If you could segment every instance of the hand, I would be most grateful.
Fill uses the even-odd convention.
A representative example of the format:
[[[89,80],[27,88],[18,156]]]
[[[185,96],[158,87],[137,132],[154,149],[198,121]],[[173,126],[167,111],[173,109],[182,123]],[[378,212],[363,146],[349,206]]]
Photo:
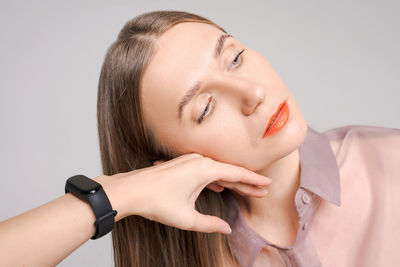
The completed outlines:
[[[230,188],[236,191],[240,194],[244,196],[246,195],[250,195],[252,190],[256,190],[255,191],[256,194],[259,188],[260,187],[255,188],[251,185],[239,182],[233,183],[232,183],[225,181],[218,181],[208,184],[206,187],[216,192],[222,192],[226,186],[227,187]],[[162,163],[166,161],[163,160],[158,160],[153,162],[153,165],[157,165]],[[269,191],[265,189],[266,193],[267,192]]]
[[[261,197],[265,196],[266,192],[262,187],[266,187],[271,183],[271,179],[238,166],[219,162],[195,153],[183,155],[174,159],[165,162],[157,161],[154,166],[125,173],[114,175],[126,179],[126,194],[130,196],[128,215],[139,215],[151,220],[182,229],[203,232],[214,232],[229,233],[230,229],[229,224],[215,216],[202,214],[195,210],[195,202],[202,190],[206,187],[217,192],[221,192],[226,187],[236,191],[242,195],[249,195],[257,197]]]

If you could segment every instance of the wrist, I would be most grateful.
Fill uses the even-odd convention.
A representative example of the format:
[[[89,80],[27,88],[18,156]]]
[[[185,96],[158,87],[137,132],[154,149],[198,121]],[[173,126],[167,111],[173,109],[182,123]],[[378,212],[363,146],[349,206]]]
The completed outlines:
[[[123,178],[117,178],[113,176],[102,175],[92,179],[101,184],[111,204],[112,208],[117,211],[117,215],[115,217],[115,222],[116,222],[127,216],[127,210],[125,209],[125,205],[123,197],[125,196],[124,192],[125,186],[124,187],[125,179]]]

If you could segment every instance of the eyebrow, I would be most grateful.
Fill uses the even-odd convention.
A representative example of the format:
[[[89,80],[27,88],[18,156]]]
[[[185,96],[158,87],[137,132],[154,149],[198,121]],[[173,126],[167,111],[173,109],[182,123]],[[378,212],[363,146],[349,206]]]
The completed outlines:
[[[178,106],[178,113],[177,117],[179,121],[181,121],[184,107],[190,102],[197,93],[199,90],[201,86],[201,82],[197,81],[196,83],[187,90],[185,94],[181,99]],[[224,34],[220,35],[216,43],[214,51],[214,59],[216,59],[220,56],[224,46],[226,38],[233,37],[233,36],[229,34]]]

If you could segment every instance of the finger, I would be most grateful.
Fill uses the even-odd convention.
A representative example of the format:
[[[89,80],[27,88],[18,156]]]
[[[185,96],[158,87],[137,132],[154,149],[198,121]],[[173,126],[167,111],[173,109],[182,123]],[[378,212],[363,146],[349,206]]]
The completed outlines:
[[[229,224],[223,220],[218,217],[210,215],[202,214],[195,210],[193,210],[194,214],[193,214],[195,218],[194,217],[195,224],[191,229],[191,230],[201,232],[211,233],[212,232],[219,232],[225,234],[229,234],[231,233],[231,229]]]
[[[187,154],[183,154],[177,158],[186,159],[201,158],[205,157],[204,156],[198,153],[185,153]]]
[[[219,185],[215,183],[211,183],[206,186],[206,187],[216,192],[222,192],[224,189],[224,187]]]
[[[235,186],[240,186],[252,188],[256,190],[261,189],[269,189],[267,188],[271,185],[270,184],[264,185],[258,185],[250,184],[239,182],[232,182],[221,180],[217,181],[216,181],[213,183],[222,187],[233,188],[237,187]]]
[[[205,160],[207,166],[211,176],[206,178],[210,179],[209,183],[222,180],[230,182],[238,182],[257,185],[262,186],[268,185],[272,182],[271,178],[261,175],[242,167],[230,164],[215,161],[211,159],[212,160]]]
[[[247,195],[258,197],[264,197],[268,192],[268,190],[264,188],[252,185],[241,183],[234,183],[222,181],[218,181],[218,184],[227,188],[234,190],[243,196],[249,196]]]

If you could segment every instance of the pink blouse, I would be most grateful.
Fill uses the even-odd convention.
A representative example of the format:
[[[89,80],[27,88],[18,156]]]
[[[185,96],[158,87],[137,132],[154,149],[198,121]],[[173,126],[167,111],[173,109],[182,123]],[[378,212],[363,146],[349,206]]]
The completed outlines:
[[[316,266],[333,267],[359,266],[366,267],[391,266],[400,266],[400,129],[360,125],[350,125],[319,133],[308,126],[306,138],[299,149],[301,165],[300,185],[295,195],[295,203],[300,221],[299,229],[293,247],[287,247],[272,243],[262,237],[254,230],[247,225],[237,202],[231,193],[227,194],[228,214],[228,222],[233,230],[229,237],[232,248],[241,266],[260,266],[261,259],[270,263],[266,266],[291,266],[312,267]],[[259,255],[263,249],[263,256]]]

